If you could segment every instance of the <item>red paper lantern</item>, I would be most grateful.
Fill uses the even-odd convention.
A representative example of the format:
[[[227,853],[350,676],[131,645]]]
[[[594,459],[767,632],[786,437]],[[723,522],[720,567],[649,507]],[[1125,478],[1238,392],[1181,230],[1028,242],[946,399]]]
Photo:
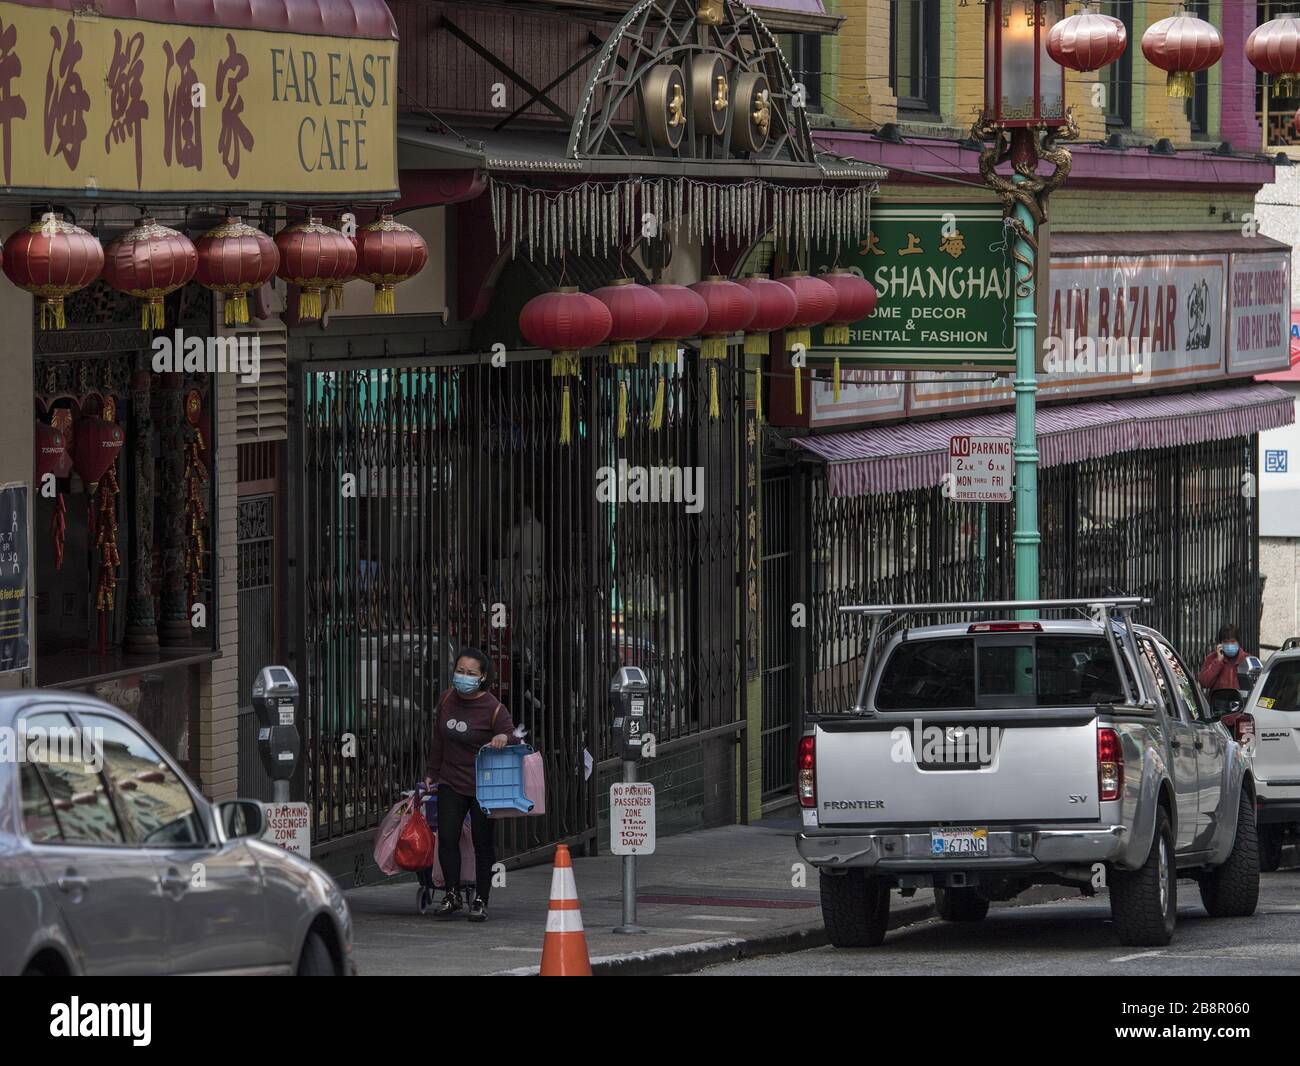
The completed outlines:
[[[275,275],[279,262],[279,254],[273,238],[235,217],[228,217],[223,223],[203,234],[196,243],[197,257],[196,280],[205,287],[226,296],[224,320],[227,326],[249,323],[248,293],[270,280]]]
[[[651,363],[662,366],[656,377],[656,389],[649,426],[654,432],[662,428],[666,407],[666,366],[677,364],[681,340],[699,336],[709,318],[709,309],[705,300],[690,288],[678,284],[659,282],[649,286],[663,301],[666,311],[665,321],[652,340],[650,348]]]
[[[1297,79],[1300,75],[1300,15],[1286,14],[1258,26],[1248,36],[1245,47],[1247,57],[1254,67],[1265,74],[1274,77],[1273,95],[1295,96]]]
[[[355,271],[358,254],[355,243],[339,231],[322,223],[319,218],[313,216],[280,230],[274,239],[280,259],[277,271],[278,276],[299,288],[298,316],[305,320],[320,319],[322,312],[322,292],[334,284],[348,279]]]
[[[1141,44],[1144,55],[1151,64],[1168,72],[1167,83],[1167,95],[1175,97],[1192,97],[1195,86],[1194,73],[1214,65],[1222,56],[1224,48],[1222,37],[1217,29],[1208,22],[1184,12],[1152,24],[1143,35]]]
[[[668,318],[668,310],[663,299],[653,288],[640,285],[630,278],[619,278],[609,285],[593,292],[592,297],[603,303],[610,312],[612,325],[609,335],[609,361],[613,364],[635,364],[637,357],[637,342],[658,336]]]
[[[590,295],[579,292],[575,287],[564,287],[533,297],[520,312],[519,324],[521,335],[533,346],[549,349],[552,353],[551,374],[563,380],[560,443],[569,444],[571,439],[571,400],[569,379],[580,375],[579,350],[603,343],[607,339],[612,328],[612,316],[604,303]]]
[[[36,481],[39,487],[46,475],[51,475],[57,478],[66,478],[73,470],[73,460],[67,449],[67,444],[63,433],[51,425],[37,421],[35,435],[35,467]]]
[[[756,309],[754,316],[747,327],[744,350],[746,355],[766,355],[770,353],[769,334],[786,328],[793,320],[797,310],[797,301],[792,291],[786,286],[763,274],[752,274],[738,282],[754,296]]]
[[[104,266],[104,249],[96,238],[82,228],[63,220],[62,214],[50,214],[9,235],[3,246],[3,270],[12,283],[39,298],[40,328],[65,328],[64,298],[89,285],[98,277]]]
[[[1091,11],[1085,1],[1082,11],[1055,24],[1049,32],[1046,47],[1049,56],[1060,65],[1073,70],[1083,72],[1095,71],[1117,60],[1123,53],[1127,44],[1127,31],[1121,19]]]
[[[375,313],[395,314],[394,286],[416,275],[424,268],[428,260],[427,244],[416,230],[394,220],[391,215],[383,214],[377,220],[358,230],[355,241],[357,256],[355,277],[375,286],[373,309]]]
[[[100,480],[115,461],[123,446],[124,438],[122,428],[115,422],[110,422],[98,417],[87,417],[78,421],[73,446],[72,457],[75,470],[92,495],[96,491]]]
[[[151,218],[144,218],[138,225],[109,243],[105,251],[104,278],[110,286],[129,295],[143,299],[141,329],[162,329],[165,324],[164,297],[194,279],[197,268],[197,253],[194,243],[181,232],[159,224]]]
[[[709,315],[704,327],[700,355],[702,360],[712,361],[710,366],[709,415],[715,419],[721,416],[718,392],[718,375],[716,361],[727,359],[727,343],[730,335],[747,327],[757,313],[756,299],[750,291],[738,283],[719,276],[710,276],[690,287],[705,300]]]
[[[811,344],[811,326],[829,321],[837,311],[838,295],[835,289],[825,281],[802,272],[794,272],[779,279],[781,283],[789,287],[796,297],[797,305],[796,315],[786,333],[786,348],[793,354],[798,354],[798,346],[802,347],[804,357]],[[794,372],[795,413],[802,414],[802,384],[801,373],[803,361],[792,361]]]
[[[823,332],[823,342],[828,345],[847,345],[850,340],[849,325],[873,314],[877,301],[877,293],[873,285],[859,274],[837,267],[821,278],[836,291],[837,305],[833,316],[828,320]],[[840,358],[838,354],[834,358],[832,374],[833,399],[838,402],[841,392],[840,369]]]

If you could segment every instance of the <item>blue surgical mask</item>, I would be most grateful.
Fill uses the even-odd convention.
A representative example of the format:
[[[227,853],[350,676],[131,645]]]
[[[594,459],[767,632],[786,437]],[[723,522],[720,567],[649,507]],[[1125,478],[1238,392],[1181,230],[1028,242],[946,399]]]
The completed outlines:
[[[1239,645],[1235,643],[1225,643],[1223,649],[1225,656],[1229,658],[1233,658],[1239,653]]]
[[[453,674],[453,684],[457,692],[466,695],[473,693],[480,685],[482,678],[477,676],[460,673]]]

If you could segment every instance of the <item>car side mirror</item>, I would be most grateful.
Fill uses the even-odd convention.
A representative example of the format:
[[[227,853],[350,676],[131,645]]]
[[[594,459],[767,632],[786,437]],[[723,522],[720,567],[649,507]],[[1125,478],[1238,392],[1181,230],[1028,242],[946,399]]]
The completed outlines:
[[[264,807],[258,800],[237,799],[218,803],[217,813],[227,840],[241,838],[262,836],[266,827],[266,819]]]
[[[1247,656],[1245,660],[1238,668],[1238,688],[1248,691],[1254,687],[1262,671],[1262,663],[1260,659],[1254,656]]]

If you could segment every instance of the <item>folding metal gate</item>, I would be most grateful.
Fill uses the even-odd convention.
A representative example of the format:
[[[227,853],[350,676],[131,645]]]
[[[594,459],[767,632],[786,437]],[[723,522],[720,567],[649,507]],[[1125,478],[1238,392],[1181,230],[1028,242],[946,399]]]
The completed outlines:
[[[662,744],[736,720],[738,662],[736,630],[737,411],[732,375],[720,374],[720,418],[708,415],[708,380],[693,358],[681,362],[669,380],[665,426],[654,433],[647,428],[654,382],[645,366],[629,372],[589,359],[572,389],[573,443],[560,444],[561,388],[545,360],[513,359],[503,369],[461,358],[414,366],[359,367],[345,363],[300,366],[298,568],[299,657],[307,726],[304,790],[315,811],[314,850],[369,834],[397,796],[423,775],[436,696],[448,686],[456,645],[471,642],[489,653],[494,689],[546,759],[548,795],[546,816],[502,822],[504,855],[522,855],[560,840],[590,842],[596,827],[595,776],[587,777],[586,752],[597,762],[612,752],[606,701],[610,676],[619,665],[641,665],[650,674],[652,726]],[[697,501],[630,502],[627,476],[666,467],[680,497],[701,476]],[[618,437],[620,378],[627,386],[626,436]]]

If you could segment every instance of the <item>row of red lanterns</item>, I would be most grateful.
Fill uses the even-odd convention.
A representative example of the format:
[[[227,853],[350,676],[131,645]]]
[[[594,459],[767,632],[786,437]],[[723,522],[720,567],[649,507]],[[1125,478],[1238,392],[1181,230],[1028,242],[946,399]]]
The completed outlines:
[[[164,325],[164,297],[192,280],[226,296],[225,323],[230,326],[249,322],[248,295],[276,275],[299,288],[299,317],[317,319],[323,312],[322,295],[332,289],[339,306],[342,286],[347,280],[363,280],[375,286],[374,312],[395,313],[394,286],[422,271],[428,259],[427,245],[417,232],[384,214],[351,237],[313,217],[285,227],[274,238],[232,216],[194,242],[182,233],[147,218],[104,246],[90,233],[53,213],[12,234],[3,244],[3,270],[12,282],[40,300],[40,328],[65,328],[64,298],[90,284],[102,274],[109,286],[142,300],[142,329],[161,329]]]
[[[620,366],[636,364],[638,341],[649,341],[652,364],[676,364],[680,341],[700,336],[700,358],[710,364],[709,415],[719,417],[716,362],[727,357],[728,338],[744,331],[746,354],[769,354],[768,334],[784,330],[788,351],[811,347],[810,327],[824,324],[826,344],[847,344],[849,324],[871,315],[877,302],[876,289],[859,274],[837,268],[824,276],[793,273],[776,281],[757,273],[737,282],[714,275],[690,286],[659,282],[644,286],[626,277],[588,295],[573,288],[561,288],[532,298],[520,312],[519,327],[525,341],[552,352],[552,375],[563,380],[560,442],[571,441],[570,380],[580,374],[579,351],[608,342],[610,363]],[[661,428],[664,414],[666,380],[659,374],[649,428]],[[626,425],[627,383],[619,381],[618,436],[623,437]],[[795,365],[796,411],[801,411],[800,367]],[[839,360],[836,356],[833,377],[834,397],[839,397]]]
[[[1185,12],[1154,22],[1142,36],[1142,53],[1151,64],[1167,72],[1167,93],[1172,96],[1191,96],[1194,89],[1194,74],[1219,62],[1225,50],[1222,35],[1210,22]],[[1046,48],[1051,58],[1063,67],[1078,71],[1096,71],[1121,57],[1127,44],[1127,31],[1120,19],[1093,11],[1085,4],[1081,12],[1057,22],[1048,33]],[[1245,49],[1248,60],[1261,72],[1281,78],[1276,90],[1300,77],[1300,15],[1284,14],[1255,28],[1247,39]]]

